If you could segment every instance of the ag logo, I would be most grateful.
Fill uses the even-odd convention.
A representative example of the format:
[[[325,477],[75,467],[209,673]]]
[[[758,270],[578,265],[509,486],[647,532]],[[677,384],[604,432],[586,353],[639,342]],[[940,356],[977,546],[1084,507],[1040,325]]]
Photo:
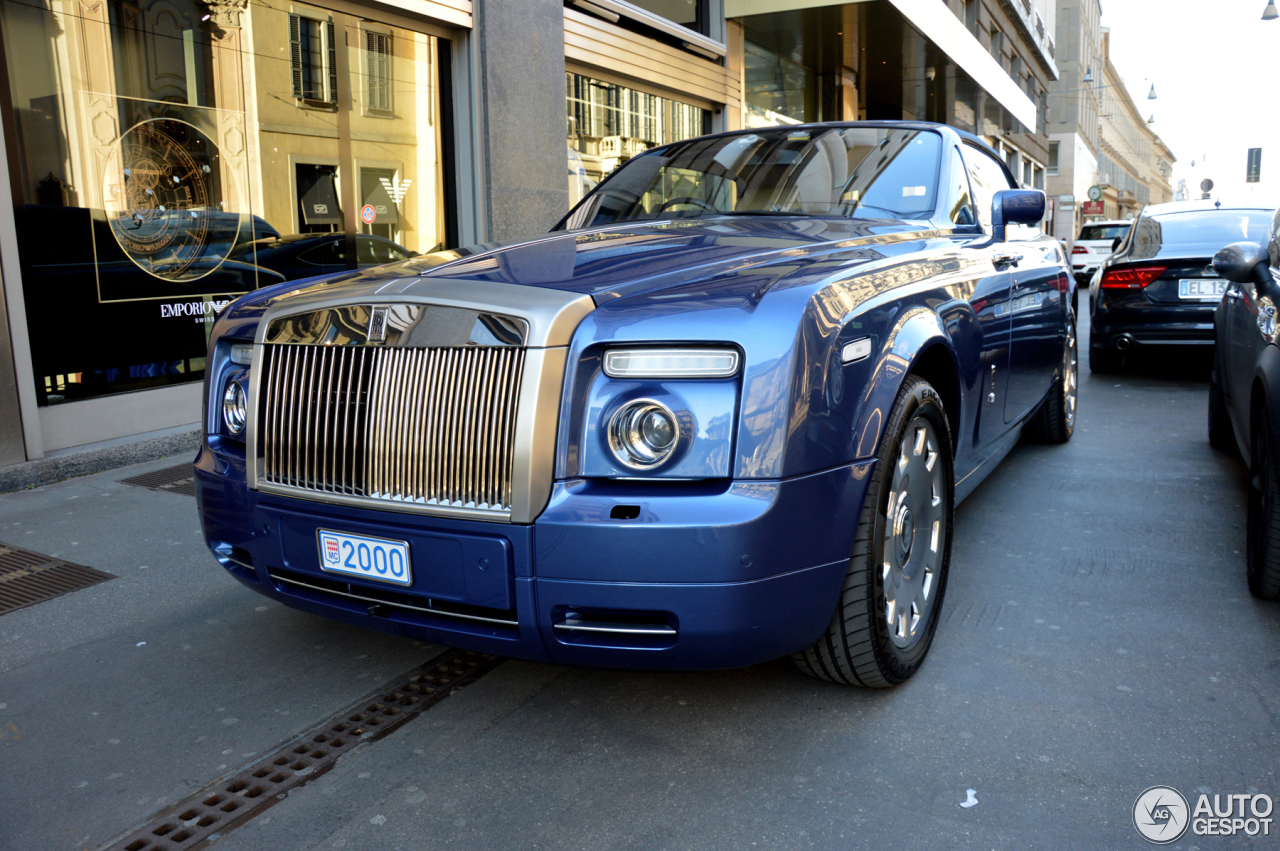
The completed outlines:
[[[1174,788],[1167,786],[1153,786],[1144,791],[1135,801],[1133,812],[1134,826],[1144,838],[1155,844],[1169,844],[1181,838],[1189,825],[1189,808],[1186,799]]]

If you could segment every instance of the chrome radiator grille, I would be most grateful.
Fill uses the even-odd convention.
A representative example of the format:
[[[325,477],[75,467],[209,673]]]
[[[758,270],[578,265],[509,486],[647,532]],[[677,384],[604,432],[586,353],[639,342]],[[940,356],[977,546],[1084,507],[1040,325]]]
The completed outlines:
[[[421,504],[509,511],[512,503],[512,471],[516,407],[526,350],[513,346],[402,348],[349,345],[290,345],[264,344],[257,416],[262,479],[267,482],[311,491]]]

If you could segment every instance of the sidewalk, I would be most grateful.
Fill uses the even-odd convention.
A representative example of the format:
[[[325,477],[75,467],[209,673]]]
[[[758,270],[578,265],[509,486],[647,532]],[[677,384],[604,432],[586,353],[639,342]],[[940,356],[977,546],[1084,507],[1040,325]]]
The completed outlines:
[[[0,616],[0,782],[0,848],[94,848],[160,809],[386,681],[422,663],[435,651],[429,646],[330,622],[284,608],[241,587],[223,571],[205,549],[193,497],[122,484],[121,479],[175,466],[172,457],[0,496],[0,541],[106,571],[117,578]]]

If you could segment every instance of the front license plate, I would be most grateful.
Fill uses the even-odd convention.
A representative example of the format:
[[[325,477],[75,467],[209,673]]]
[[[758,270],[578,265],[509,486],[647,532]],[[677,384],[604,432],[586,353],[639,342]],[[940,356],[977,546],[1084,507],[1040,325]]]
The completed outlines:
[[[1224,279],[1181,279],[1179,283],[1179,297],[1183,299],[1205,299],[1220,300],[1227,288],[1228,282]]]
[[[318,531],[321,569],[327,572],[338,573],[405,586],[412,585],[412,576],[407,543],[403,542],[323,530]]]

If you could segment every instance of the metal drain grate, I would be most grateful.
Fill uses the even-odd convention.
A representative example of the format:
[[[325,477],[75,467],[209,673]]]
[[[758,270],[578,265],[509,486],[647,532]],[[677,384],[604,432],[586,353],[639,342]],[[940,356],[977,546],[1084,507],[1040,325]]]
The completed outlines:
[[[194,497],[194,466],[190,463],[185,463],[178,465],[119,480],[123,483],[142,487],[158,491],[165,491]]]
[[[248,821],[283,798],[289,790],[299,787],[326,773],[340,757],[362,743],[380,739],[420,713],[500,664],[501,658],[469,651],[449,650],[419,668],[394,689],[358,703],[315,728],[299,736],[238,773],[209,786],[153,818],[150,822],[105,846],[103,851],[189,851],[203,846]]]
[[[0,543],[0,615],[63,595],[117,577],[108,573],[32,551]]]

